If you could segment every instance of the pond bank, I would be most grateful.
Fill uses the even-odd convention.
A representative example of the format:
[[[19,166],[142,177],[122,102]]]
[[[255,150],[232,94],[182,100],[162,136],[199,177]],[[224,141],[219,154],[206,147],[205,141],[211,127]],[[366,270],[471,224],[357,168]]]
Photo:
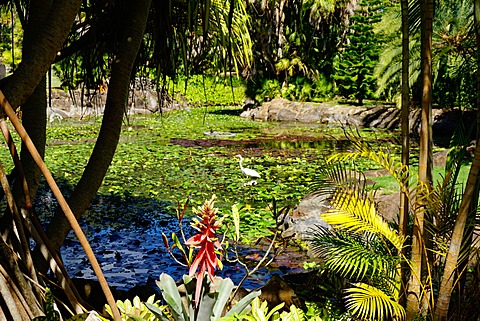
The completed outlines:
[[[399,130],[401,125],[401,110],[396,107],[382,105],[372,106],[358,106],[327,103],[292,102],[282,98],[276,98],[271,101],[265,103],[257,107],[244,110],[240,117],[248,118],[259,121],[272,121],[289,122],[312,123],[320,123],[330,125],[342,125],[366,128],[374,128],[392,130]],[[453,110],[439,109],[432,110],[433,123],[432,128],[434,137],[439,137],[450,138],[460,122],[463,122],[467,129],[474,124],[476,115],[474,111],[462,111],[458,109]],[[410,131],[412,136],[418,136],[420,125],[420,109],[412,109],[410,113]]]

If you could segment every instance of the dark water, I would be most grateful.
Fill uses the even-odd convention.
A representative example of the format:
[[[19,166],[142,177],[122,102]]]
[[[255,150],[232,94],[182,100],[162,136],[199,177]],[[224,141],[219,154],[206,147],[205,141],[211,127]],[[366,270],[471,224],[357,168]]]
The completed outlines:
[[[180,236],[180,232],[177,219],[165,211],[165,204],[154,200],[134,198],[130,199],[123,199],[102,196],[97,198],[89,211],[80,222],[83,229],[110,286],[122,290],[129,290],[136,286],[149,285],[156,289],[155,280],[159,279],[160,273],[167,273],[177,280],[181,280],[183,275],[188,273],[188,268],[177,263],[169,254],[162,240],[162,233],[166,234],[171,243],[171,235],[173,231]],[[282,274],[302,271],[300,265],[305,259],[305,254],[296,248],[292,248],[273,262],[268,268],[261,268],[244,282],[244,288],[253,289],[264,285],[273,274]],[[71,231],[61,250],[62,257],[67,271],[72,278],[97,279],[76,236]],[[249,247],[245,246],[239,249],[242,260],[253,267],[266,251],[266,244]],[[239,263],[229,263],[223,259],[224,269],[217,272],[218,276],[231,278],[235,284],[239,283],[246,273],[244,269]],[[48,213],[54,207],[55,202],[48,191],[41,191],[37,208],[43,208],[42,213]],[[196,232],[189,226],[189,218],[183,224],[185,234],[187,238]],[[175,252],[178,259],[182,261],[179,252]]]

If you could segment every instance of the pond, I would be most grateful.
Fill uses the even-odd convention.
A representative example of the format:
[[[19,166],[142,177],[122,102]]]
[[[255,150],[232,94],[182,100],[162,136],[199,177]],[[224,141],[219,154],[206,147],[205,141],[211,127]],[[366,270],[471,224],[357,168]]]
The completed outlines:
[[[110,285],[120,289],[129,289],[137,285],[152,284],[164,271],[178,280],[189,271],[169,256],[162,239],[162,232],[169,236],[174,232],[178,233],[178,223],[175,217],[176,204],[189,198],[191,206],[198,206],[215,194],[218,200],[216,205],[227,217],[232,204],[243,205],[241,229],[245,244],[251,244],[255,239],[269,234],[269,228],[275,224],[270,208],[273,198],[282,206],[295,206],[309,191],[309,186],[317,176],[325,154],[348,149],[350,143],[343,138],[342,129],[315,125],[258,123],[239,118],[232,113],[212,113],[206,121],[202,110],[188,112],[180,111],[164,118],[155,115],[132,118],[126,125],[114,159],[98,195],[81,223]],[[50,127],[46,161],[65,194],[69,194],[91,151],[99,125],[97,120],[90,124],[57,124]],[[291,247],[268,268],[262,268],[244,284],[250,289],[262,286],[272,275],[302,271],[302,265],[308,256],[296,247]],[[63,246],[62,255],[71,277],[93,279],[94,275],[75,236],[71,233]],[[37,211],[47,219],[56,204],[48,190],[42,189],[36,204]],[[246,245],[240,249],[240,256],[252,265],[263,255],[266,245]],[[243,186],[248,180],[239,169],[237,154],[244,155],[244,166],[257,170],[261,175],[256,186]],[[237,284],[246,273],[239,264],[226,263],[219,275],[231,278]],[[368,136],[379,143],[379,132]],[[207,135],[215,131],[230,135]],[[185,221],[187,238],[191,233]]]

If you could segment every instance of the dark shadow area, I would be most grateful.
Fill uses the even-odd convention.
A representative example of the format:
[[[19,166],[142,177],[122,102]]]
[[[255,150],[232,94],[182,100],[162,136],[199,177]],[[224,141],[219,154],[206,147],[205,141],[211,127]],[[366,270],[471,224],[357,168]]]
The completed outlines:
[[[243,111],[244,110],[240,107],[237,109],[233,110],[229,109],[212,111],[207,112],[208,114],[219,115],[237,116],[240,116]]]
[[[109,284],[114,289],[123,293],[158,291],[155,281],[159,279],[161,273],[168,273],[176,280],[180,280],[184,274],[188,274],[188,267],[179,265],[169,254],[162,239],[163,232],[171,242],[171,233],[175,233],[180,237],[180,230],[176,217],[165,209],[167,204],[150,198],[143,197],[98,195],[80,221],[80,225],[86,235]],[[66,268],[71,278],[78,279],[80,284],[89,283],[96,278],[80,244],[72,231],[62,246],[61,253]],[[244,283],[244,287],[250,289],[261,287],[273,274],[283,274],[301,271],[300,264],[306,260],[305,252],[294,249],[290,249],[269,268],[261,268]],[[48,188],[45,187],[39,190],[34,206],[42,221],[48,221],[53,215],[57,202]],[[224,269],[217,272],[217,276],[231,278],[235,284],[239,283],[246,273],[241,265],[224,261]],[[239,247],[239,256],[253,266],[266,249],[263,245]],[[184,231],[187,238],[196,233],[190,226],[191,216],[183,220]],[[67,198],[73,188],[61,180],[56,181]],[[175,252],[177,259],[183,261],[180,252]]]

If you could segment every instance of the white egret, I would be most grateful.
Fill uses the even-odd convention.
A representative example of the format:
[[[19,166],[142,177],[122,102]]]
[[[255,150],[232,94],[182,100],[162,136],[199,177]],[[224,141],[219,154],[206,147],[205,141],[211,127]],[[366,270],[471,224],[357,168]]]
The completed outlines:
[[[252,169],[246,168],[245,168],[242,166],[243,158],[241,155],[237,155],[238,158],[239,156],[239,163],[241,171],[248,176],[252,177],[254,179],[248,183],[244,184],[247,185],[256,185],[256,179],[260,178],[260,174],[256,171]]]

